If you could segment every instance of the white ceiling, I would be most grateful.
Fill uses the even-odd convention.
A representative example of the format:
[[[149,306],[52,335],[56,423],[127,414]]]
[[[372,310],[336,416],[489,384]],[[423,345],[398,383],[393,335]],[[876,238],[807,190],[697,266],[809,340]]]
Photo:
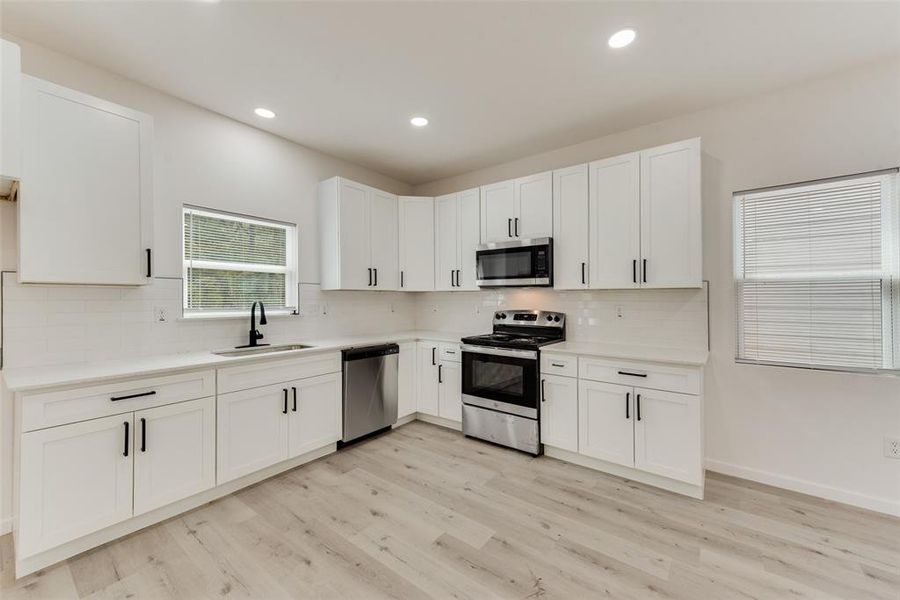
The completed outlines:
[[[415,185],[607,134],[900,53],[900,2],[666,2],[520,3],[498,2],[361,3],[239,2],[22,2],[2,1],[2,30],[131,78],[220,113]],[[638,30],[634,45],[618,51],[606,47],[607,36],[626,25]],[[255,106],[268,106],[279,116],[267,122],[253,115]],[[414,113],[428,116],[432,124],[420,130],[407,123]]]

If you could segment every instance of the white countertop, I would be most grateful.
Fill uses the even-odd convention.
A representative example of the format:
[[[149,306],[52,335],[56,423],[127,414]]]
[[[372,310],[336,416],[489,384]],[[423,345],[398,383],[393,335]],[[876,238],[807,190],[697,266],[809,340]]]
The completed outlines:
[[[542,347],[542,352],[568,354],[617,359],[666,363],[691,366],[702,366],[706,364],[709,352],[705,350],[617,344],[593,342],[583,342],[567,341]]]
[[[403,332],[317,339],[298,340],[290,343],[309,345],[310,348],[266,354],[226,357],[207,352],[195,352],[78,363],[47,367],[9,368],[2,372],[7,389],[13,392],[19,392],[51,387],[93,384],[118,378],[155,375],[175,371],[184,371],[205,368],[215,368],[242,363],[295,357],[345,349],[356,346],[384,343],[424,340],[458,342],[466,334],[430,331],[403,331]]]

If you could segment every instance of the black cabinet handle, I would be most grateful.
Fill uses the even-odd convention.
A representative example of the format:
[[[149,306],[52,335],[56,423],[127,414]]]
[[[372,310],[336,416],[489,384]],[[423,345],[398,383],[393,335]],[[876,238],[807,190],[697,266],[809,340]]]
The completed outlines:
[[[442,365],[438,365],[438,377],[439,383],[443,383],[442,378],[442,366],[444,365],[440,364]]]
[[[644,283],[647,283],[647,259],[643,259],[642,264],[642,274],[643,272],[642,278]]]
[[[551,363],[551,366],[560,368],[564,368],[565,366],[564,364],[558,363]]]
[[[586,284],[586,273],[585,275],[586,263],[582,261],[581,266],[581,273],[582,285]]]
[[[297,413],[297,389],[296,387],[292,387],[293,397],[292,411]]]
[[[404,273],[401,269],[400,274],[400,286],[401,288],[404,287]]]
[[[637,377],[646,378],[648,374],[644,373],[636,373],[624,371],[622,371],[621,370],[616,372],[620,375],[623,375]]]
[[[124,449],[123,456],[127,457],[129,454],[129,428],[130,424],[127,421],[123,423],[124,425]]]
[[[141,446],[140,448],[141,452],[146,452],[146,441],[147,437],[146,430],[146,419],[141,417]]]
[[[541,379],[541,401],[544,402],[546,401],[545,388],[545,379]]]
[[[433,366],[436,365],[436,347],[433,347],[432,350],[432,364]]]
[[[148,391],[150,392],[139,393],[122,396],[115,397],[111,397],[109,401],[117,401],[149,396],[156,395],[156,391]]]
[[[460,280],[460,274],[461,272],[458,268],[456,271],[456,283],[457,287],[461,287]]]
[[[451,287],[455,287],[454,274],[454,270],[451,270]]]
[[[378,269],[376,268],[374,268],[374,286],[376,286],[377,288],[378,282]]]
[[[626,411],[625,410],[626,415],[626,419],[630,419],[630,392],[626,392],[626,401],[625,405]]]
[[[368,268],[368,286],[371,286],[372,284],[372,268]]]
[[[512,238],[513,237],[512,230],[512,218],[508,219],[508,237]]]
[[[514,232],[516,237],[520,236],[519,235],[519,218],[515,218],[514,221]]]
[[[636,415],[637,421],[641,421],[641,395],[637,393],[636,398]]]
[[[637,260],[635,259],[631,262],[633,262],[632,267],[633,283],[637,283]]]
[[[283,388],[283,414],[287,414],[288,412],[288,392],[287,388]]]
[[[152,251],[151,247],[146,249],[147,269],[147,276],[149,279],[152,275]]]

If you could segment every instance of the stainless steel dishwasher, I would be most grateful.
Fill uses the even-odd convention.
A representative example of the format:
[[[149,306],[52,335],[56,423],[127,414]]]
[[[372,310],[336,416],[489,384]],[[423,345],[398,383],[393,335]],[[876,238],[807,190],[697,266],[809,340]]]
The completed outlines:
[[[398,376],[399,346],[395,344],[385,344],[374,346],[353,348],[342,351],[343,369],[343,433],[341,445],[390,427],[397,421],[398,401]]]

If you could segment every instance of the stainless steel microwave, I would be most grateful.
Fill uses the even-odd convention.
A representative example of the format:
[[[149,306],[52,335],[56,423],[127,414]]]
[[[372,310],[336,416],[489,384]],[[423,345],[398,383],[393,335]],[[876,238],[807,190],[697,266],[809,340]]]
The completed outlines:
[[[553,285],[552,268],[553,270],[552,237],[508,241],[483,244],[476,247],[476,283],[480,287],[523,286],[538,286],[547,287]]]

